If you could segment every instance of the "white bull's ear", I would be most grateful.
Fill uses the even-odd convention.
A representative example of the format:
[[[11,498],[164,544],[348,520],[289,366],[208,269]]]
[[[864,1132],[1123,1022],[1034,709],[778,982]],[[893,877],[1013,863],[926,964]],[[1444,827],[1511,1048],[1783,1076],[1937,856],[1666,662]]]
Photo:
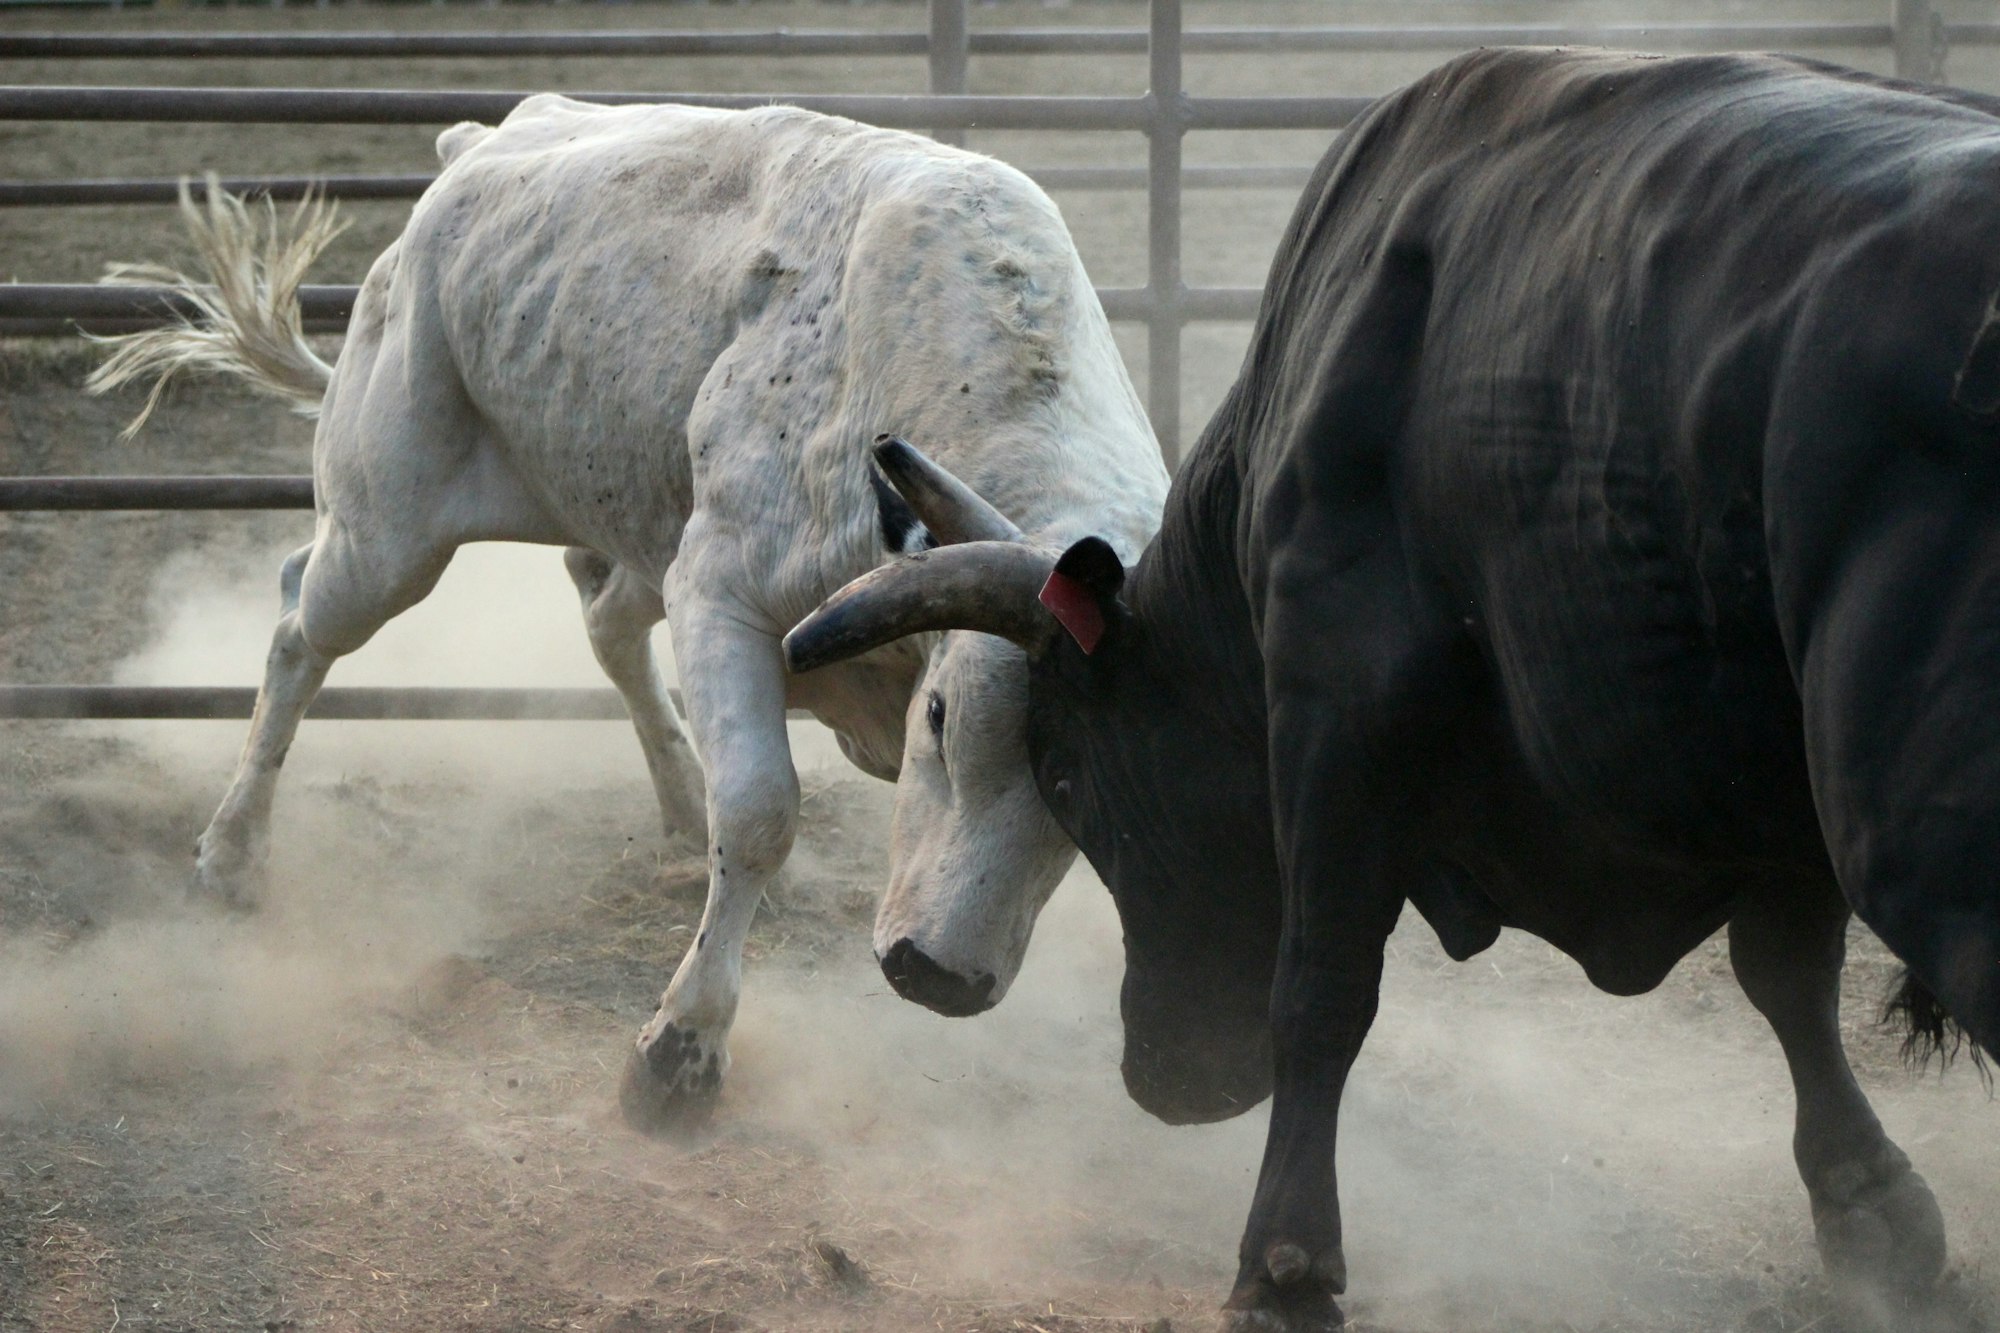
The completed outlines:
[[[908,555],[937,548],[940,544],[904,498],[885,478],[879,468],[871,466],[868,474],[872,493],[876,502],[879,534],[885,550],[892,555]]]
[[[976,541],[916,554],[881,566],[837,591],[786,635],[783,646],[788,669],[797,674],[838,662],[915,633],[960,629],[1000,635],[1033,652],[1049,640],[1056,624],[1037,599],[1055,565],[1050,553],[1022,542]]]
[[[923,524],[938,545],[947,546],[980,541],[1022,542],[1026,539],[1018,527],[972,489],[900,437],[888,434],[876,436],[874,460],[881,473]]]

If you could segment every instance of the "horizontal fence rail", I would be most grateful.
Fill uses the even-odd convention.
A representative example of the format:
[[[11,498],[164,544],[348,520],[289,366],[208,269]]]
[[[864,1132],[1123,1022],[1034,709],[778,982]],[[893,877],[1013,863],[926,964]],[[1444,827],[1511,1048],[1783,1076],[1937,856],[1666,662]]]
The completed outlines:
[[[112,284],[0,284],[0,317],[109,318],[143,316],[163,319],[193,312],[193,306],[165,287]],[[350,285],[305,285],[297,289],[302,311],[308,319],[344,319],[350,314],[358,287]]]
[[[178,198],[183,178],[135,178],[125,179],[34,181],[0,179],[0,207],[52,207],[174,203]],[[238,196],[267,195],[275,200],[295,200],[312,191],[333,198],[353,200],[414,200],[436,179],[432,173],[362,175],[222,177],[220,183],[225,190]],[[206,196],[206,184],[203,180],[187,178],[189,193],[198,199]]]
[[[523,91],[55,86],[0,86],[0,120],[300,124],[439,124],[468,120],[497,122],[532,93]],[[1152,119],[1149,100],[1142,97],[1042,97],[831,94],[566,92],[574,100],[604,105],[674,104],[744,110],[780,103],[893,128],[923,129],[938,125],[960,128],[1123,130],[1144,129]]]
[[[735,32],[673,31],[415,33],[369,32],[279,33],[29,33],[0,35],[0,59],[144,59],[499,58],[525,56],[834,56],[927,54],[929,39],[924,32],[869,33],[837,30],[776,30]]]
[[[1108,319],[1125,321],[1150,320],[1164,311],[1170,311],[1186,322],[1249,320],[1256,314],[1262,293],[1261,288],[1197,288],[1179,287],[1163,301],[1152,288],[1101,288],[1097,293]]]
[[[39,477],[0,477],[0,512],[151,510],[309,510],[315,506],[311,476],[221,476]]]
[[[320,690],[304,716],[318,720],[629,721],[629,715],[617,691],[603,688],[458,688],[331,687]],[[0,719],[238,720],[251,718],[257,693],[255,687],[75,685],[0,685]],[[682,705],[677,691],[669,691],[677,709]]]
[[[930,35],[923,32],[866,33],[775,29],[761,32],[666,31],[419,33],[353,32],[297,33],[0,34],[0,59],[403,58],[750,55],[775,56],[927,55]],[[1195,27],[1181,34],[1186,53],[1441,51],[1493,45],[1594,45],[1665,50],[1886,47],[1894,38],[1891,25],[1855,22],[1665,23],[1375,26],[1345,25],[1296,28]],[[1145,29],[1052,28],[969,32],[965,48],[972,55],[1145,54],[1149,35]],[[1999,25],[1948,24],[1950,39]]]
[[[0,336],[17,337],[69,336],[79,332],[104,335],[142,331],[194,315],[194,306],[167,288],[100,284],[0,284]],[[305,333],[339,333],[345,331],[358,288],[354,286],[308,286],[298,288]]]
[[[302,124],[436,124],[466,120],[496,122],[533,93],[517,91],[58,86],[0,86],[0,120]],[[581,92],[564,94],[574,100],[605,105],[673,104],[746,110],[780,103],[893,128],[1148,130],[1157,120],[1150,97],[857,95],[843,94]],[[1181,97],[1176,104],[1185,129],[1335,128],[1346,125],[1375,99],[1360,97]]]
[[[23,336],[72,333],[79,328],[87,332],[127,332],[156,327],[192,313],[192,307],[166,288],[83,284],[0,284],[0,335]],[[1170,298],[1185,317],[1196,321],[1245,319],[1255,314],[1260,288],[1182,288]],[[344,330],[359,288],[355,286],[304,286],[299,289],[306,332],[337,333]],[[1099,288],[1097,294],[1108,317],[1117,320],[1149,320],[1161,304],[1149,288]]]
[[[0,181],[0,208],[105,205],[143,205],[175,203],[182,183],[175,178],[52,181]],[[436,178],[430,174],[356,175],[225,177],[219,182],[226,191],[241,196],[267,195],[275,200],[296,200],[311,192],[339,200],[405,200],[417,198]],[[1310,166],[1193,166],[1182,170],[1183,189],[1221,190],[1268,189],[1296,190],[1304,186],[1311,173]],[[1052,166],[1020,168],[1046,189],[1131,190],[1145,188],[1149,178],[1145,167]],[[187,183],[191,196],[205,198],[205,182],[190,179]]]

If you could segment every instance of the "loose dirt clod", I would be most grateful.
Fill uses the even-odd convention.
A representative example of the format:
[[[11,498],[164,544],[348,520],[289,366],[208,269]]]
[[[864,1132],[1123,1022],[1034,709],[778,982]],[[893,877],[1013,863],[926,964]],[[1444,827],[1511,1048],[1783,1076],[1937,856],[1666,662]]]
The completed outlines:
[[[839,1246],[823,1238],[816,1238],[809,1243],[812,1252],[835,1283],[851,1290],[864,1290],[870,1285],[866,1271]]]

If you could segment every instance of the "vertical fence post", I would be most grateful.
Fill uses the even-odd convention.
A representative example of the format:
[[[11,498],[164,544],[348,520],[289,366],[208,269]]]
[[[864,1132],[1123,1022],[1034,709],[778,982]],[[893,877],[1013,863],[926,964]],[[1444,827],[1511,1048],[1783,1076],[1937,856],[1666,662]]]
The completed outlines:
[[[932,95],[964,95],[967,90],[968,45],[967,0],[929,0],[929,90]],[[940,142],[961,146],[965,143],[965,131],[958,129],[933,129],[932,136]]]
[[[1169,470],[1177,467],[1180,454],[1180,413],[1182,314],[1181,222],[1183,137],[1186,125],[1183,82],[1181,0],[1151,0],[1149,39],[1149,94],[1152,110],[1149,128],[1148,327],[1149,414]]]
[[[1895,71],[1898,77],[1924,82],[1941,82],[1944,77],[1945,36],[1942,16],[1937,13],[1931,0],[1892,0],[1892,13]]]

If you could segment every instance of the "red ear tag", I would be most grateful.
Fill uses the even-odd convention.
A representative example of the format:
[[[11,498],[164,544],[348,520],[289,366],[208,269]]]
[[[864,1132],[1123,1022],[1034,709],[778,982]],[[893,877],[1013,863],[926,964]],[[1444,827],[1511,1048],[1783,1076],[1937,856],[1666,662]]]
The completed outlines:
[[[1039,594],[1039,600],[1057,619],[1087,655],[1093,653],[1104,632],[1103,613],[1095,597],[1081,581],[1059,571],[1052,571]]]

